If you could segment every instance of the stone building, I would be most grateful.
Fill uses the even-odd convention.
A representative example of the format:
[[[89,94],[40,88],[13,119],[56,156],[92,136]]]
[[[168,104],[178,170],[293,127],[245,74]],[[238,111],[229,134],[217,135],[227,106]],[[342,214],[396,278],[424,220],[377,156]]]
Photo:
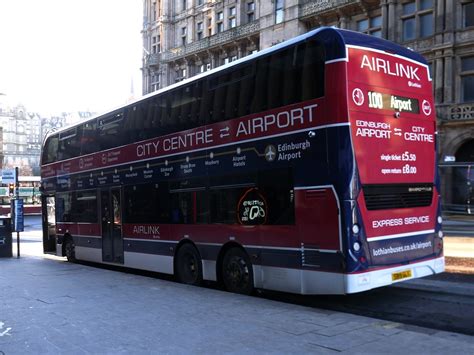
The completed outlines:
[[[422,54],[429,62],[432,76],[434,93],[437,106],[439,155],[440,162],[450,162],[451,166],[455,163],[466,167],[474,162],[474,2],[463,0],[306,0],[175,0],[144,0],[144,15],[143,38],[145,55],[143,61],[143,93],[145,94],[234,60],[321,26],[333,26],[363,32],[397,42]],[[474,170],[471,178],[474,185]],[[446,180],[450,179],[450,171]]]
[[[27,114],[25,108],[21,105],[12,106],[7,106],[0,103],[0,125],[2,128],[2,151],[3,149],[2,166],[3,169],[11,169],[18,166],[22,175],[33,175],[31,168],[35,166],[39,167],[39,160],[36,158],[39,156],[40,146],[35,157],[34,152],[30,148],[31,144],[29,144],[30,132],[30,118]]]
[[[40,160],[42,143],[46,134],[61,127],[92,117],[93,113],[87,111],[63,113],[52,115],[45,115],[34,112],[29,112],[24,105],[15,103],[4,94],[0,96],[0,169],[12,169],[19,167],[21,176],[40,175]]]

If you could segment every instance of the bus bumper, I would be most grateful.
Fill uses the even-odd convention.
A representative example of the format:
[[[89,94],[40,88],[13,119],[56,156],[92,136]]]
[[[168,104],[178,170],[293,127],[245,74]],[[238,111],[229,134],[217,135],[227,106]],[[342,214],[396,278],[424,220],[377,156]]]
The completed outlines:
[[[442,257],[416,263],[389,268],[380,269],[363,273],[349,274],[345,275],[345,293],[355,293],[364,291],[379,287],[387,286],[395,283],[437,274],[445,271],[445,259],[443,255]]]

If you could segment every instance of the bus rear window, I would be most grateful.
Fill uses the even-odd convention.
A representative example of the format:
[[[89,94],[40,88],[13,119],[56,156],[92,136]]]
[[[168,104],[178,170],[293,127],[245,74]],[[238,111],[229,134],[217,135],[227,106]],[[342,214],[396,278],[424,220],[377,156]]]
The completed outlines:
[[[55,161],[57,161],[57,155],[59,139],[57,135],[56,135],[49,137],[46,142],[43,149],[42,160],[42,164],[46,164],[51,163]]]

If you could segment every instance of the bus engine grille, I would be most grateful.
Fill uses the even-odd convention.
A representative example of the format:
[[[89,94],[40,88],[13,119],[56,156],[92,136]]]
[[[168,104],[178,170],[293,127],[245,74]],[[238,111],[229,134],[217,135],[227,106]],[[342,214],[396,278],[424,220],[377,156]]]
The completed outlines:
[[[363,186],[363,190],[365,198],[366,206],[368,210],[379,210],[399,208],[409,208],[430,206],[432,202],[433,192],[433,184],[400,184],[398,185],[367,185]]]

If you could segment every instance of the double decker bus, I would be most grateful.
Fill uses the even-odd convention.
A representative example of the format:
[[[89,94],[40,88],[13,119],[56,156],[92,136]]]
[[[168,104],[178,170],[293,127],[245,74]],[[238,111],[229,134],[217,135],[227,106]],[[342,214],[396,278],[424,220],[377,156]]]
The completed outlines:
[[[18,176],[19,188],[19,198],[23,199],[24,203],[24,215],[41,215],[42,209],[41,204],[40,181],[40,176]],[[11,211],[11,200],[13,196],[16,196],[16,190],[12,184],[3,184],[0,176],[0,193],[0,215],[8,215]]]
[[[137,101],[48,136],[43,147],[42,162],[45,249],[73,260],[77,259],[172,274],[182,283],[198,285],[204,280],[217,281],[230,291],[247,294],[258,288],[305,294],[349,294],[441,272],[444,268],[438,176],[436,166],[436,132],[431,80],[426,61],[417,53],[384,40],[354,32],[332,28],[321,28],[144,97]]]

